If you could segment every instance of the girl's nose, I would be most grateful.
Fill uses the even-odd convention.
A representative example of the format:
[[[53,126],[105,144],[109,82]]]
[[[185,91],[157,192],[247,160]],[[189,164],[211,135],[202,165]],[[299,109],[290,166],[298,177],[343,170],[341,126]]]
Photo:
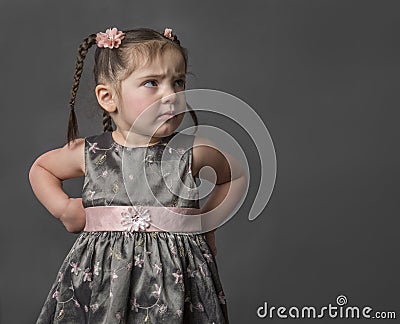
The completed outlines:
[[[169,92],[168,91],[168,95],[167,93],[163,98],[162,96],[161,102],[164,104],[169,104],[167,103],[171,104],[176,102],[177,98],[177,94],[173,91]]]

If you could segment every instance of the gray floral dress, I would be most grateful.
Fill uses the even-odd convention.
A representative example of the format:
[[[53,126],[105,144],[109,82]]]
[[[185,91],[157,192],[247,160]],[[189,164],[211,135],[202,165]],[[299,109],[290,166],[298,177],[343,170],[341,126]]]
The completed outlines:
[[[103,230],[89,231],[85,228],[78,236],[62,264],[38,317],[36,324],[53,323],[202,323],[228,323],[227,304],[219,277],[216,261],[203,233],[171,231],[145,231],[148,215],[141,217],[130,217],[131,223],[121,222],[124,230]],[[199,208],[197,185],[191,171],[193,135],[180,134],[176,145],[171,145],[174,133],[152,146],[131,148],[119,145],[113,139],[111,131],[85,138],[85,165],[86,171],[82,193],[82,202],[85,209],[102,206],[119,206],[142,211],[155,206],[173,207],[185,209]],[[161,156],[166,162],[161,173]]]

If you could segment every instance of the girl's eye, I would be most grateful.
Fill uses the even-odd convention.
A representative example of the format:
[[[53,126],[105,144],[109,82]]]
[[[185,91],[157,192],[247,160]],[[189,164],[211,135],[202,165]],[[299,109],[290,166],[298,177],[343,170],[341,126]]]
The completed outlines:
[[[143,84],[145,85],[149,83],[151,83],[155,84],[157,82],[154,80],[150,80],[148,81],[147,81]]]
[[[155,86],[157,85],[157,81],[155,80],[149,80],[144,83],[144,86],[149,87]],[[185,80],[181,79],[175,81],[179,87],[184,87],[185,85]],[[150,86],[145,86],[148,84],[153,84]]]

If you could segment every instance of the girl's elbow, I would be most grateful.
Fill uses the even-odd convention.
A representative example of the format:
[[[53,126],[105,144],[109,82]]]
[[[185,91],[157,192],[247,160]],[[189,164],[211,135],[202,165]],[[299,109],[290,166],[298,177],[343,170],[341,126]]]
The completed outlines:
[[[65,223],[63,221],[63,224],[66,230],[70,233],[76,234],[81,232],[82,231],[82,227],[80,225]]]
[[[37,177],[36,177],[38,169],[40,168],[36,160],[31,166],[29,170],[28,177],[30,183],[32,186]]]
[[[67,227],[66,225],[66,230],[70,233],[77,234],[81,232],[82,230],[82,229],[77,227],[69,226]]]

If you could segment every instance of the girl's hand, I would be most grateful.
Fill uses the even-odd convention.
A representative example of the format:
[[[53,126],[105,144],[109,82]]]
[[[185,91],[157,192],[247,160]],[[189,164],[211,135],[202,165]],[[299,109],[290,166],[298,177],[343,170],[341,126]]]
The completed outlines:
[[[83,230],[86,224],[86,214],[82,202],[82,198],[69,198],[62,214],[59,218],[66,228],[68,232],[74,233],[78,233]]]
[[[205,233],[205,237],[208,244],[214,256],[218,255],[217,254],[217,250],[215,242],[215,230],[208,232]]]

